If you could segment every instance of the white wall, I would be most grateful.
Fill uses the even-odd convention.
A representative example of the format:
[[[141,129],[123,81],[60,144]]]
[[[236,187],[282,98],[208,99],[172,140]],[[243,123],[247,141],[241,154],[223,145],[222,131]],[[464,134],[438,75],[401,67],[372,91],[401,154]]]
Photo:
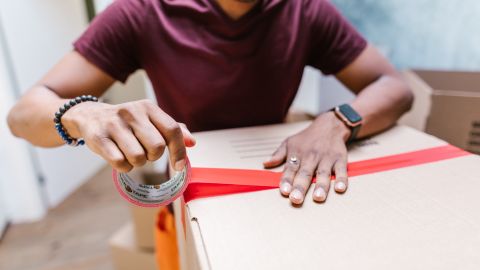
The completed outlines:
[[[112,0],[94,0],[94,4],[96,12],[99,13],[102,11],[109,5],[114,1]]]
[[[87,25],[87,19],[83,0],[71,0],[67,1],[53,0],[24,0],[20,1],[0,0],[0,16],[2,17],[7,46],[10,52],[13,65],[14,77],[21,92],[25,91],[31,86],[52,66],[66,53],[72,49],[71,43],[83,32]],[[92,153],[85,147],[73,148],[63,147],[54,149],[46,149],[34,148],[35,155],[38,159],[39,170],[45,181],[46,198],[50,206],[56,205],[102,166],[106,163]]]
[[[292,104],[291,109],[306,112],[313,115],[320,113],[319,109],[320,101],[320,81],[321,75],[320,71],[310,67],[306,67],[304,71],[301,83],[297,94]]]
[[[356,96],[342,84],[333,76],[322,76],[320,82],[320,98],[319,111],[326,111],[338,105],[351,102]]]
[[[304,111],[313,115],[316,115],[328,110],[338,105],[352,101],[356,96],[344,86],[333,76],[324,76],[317,70],[308,66],[304,72],[303,78],[296,97],[292,105],[292,108]]]
[[[7,211],[6,207],[3,202],[3,198],[1,196],[0,199],[0,237],[2,236],[7,225],[8,220],[7,217]]]
[[[8,65],[7,53],[2,33],[2,17],[0,17],[0,227],[2,227],[2,221],[8,219],[13,222],[17,222],[33,220],[42,217],[46,210],[42,197],[41,192],[30,154],[29,147],[26,142],[14,138],[9,131],[5,120],[9,109],[15,103],[14,92],[14,84],[11,71]]]

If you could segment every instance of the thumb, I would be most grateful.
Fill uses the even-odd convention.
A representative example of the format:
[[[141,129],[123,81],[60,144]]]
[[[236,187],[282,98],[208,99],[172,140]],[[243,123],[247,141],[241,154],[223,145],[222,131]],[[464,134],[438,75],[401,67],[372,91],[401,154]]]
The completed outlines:
[[[196,141],[194,137],[188,129],[184,123],[179,123],[181,128],[184,140],[185,146],[189,147],[193,147],[196,143]]]
[[[286,142],[284,141],[277,149],[272,155],[270,158],[263,162],[264,167],[267,168],[271,168],[276,167],[280,165],[285,161],[287,152]]]

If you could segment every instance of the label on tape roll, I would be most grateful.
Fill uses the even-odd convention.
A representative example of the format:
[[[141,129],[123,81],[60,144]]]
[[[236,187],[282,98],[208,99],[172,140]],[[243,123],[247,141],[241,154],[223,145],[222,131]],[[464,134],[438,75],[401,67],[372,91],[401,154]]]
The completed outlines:
[[[154,185],[143,184],[131,178],[127,173],[123,173],[113,170],[113,179],[118,192],[128,201],[136,205],[144,207],[155,207],[167,205],[183,194],[183,193],[188,185],[190,178],[190,165],[187,159],[186,165],[182,171],[176,172],[174,176],[168,180],[160,184]]]

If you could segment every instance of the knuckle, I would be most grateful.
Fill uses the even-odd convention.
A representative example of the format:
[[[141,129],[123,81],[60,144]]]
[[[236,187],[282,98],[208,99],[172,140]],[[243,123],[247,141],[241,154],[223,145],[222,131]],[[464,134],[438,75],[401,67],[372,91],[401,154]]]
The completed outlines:
[[[322,169],[324,168],[317,170],[316,174],[319,176],[329,176],[331,173],[331,171],[326,169]]]
[[[335,164],[335,168],[336,170],[345,171],[347,170],[347,163],[342,161],[337,161]]]
[[[173,121],[165,125],[165,129],[168,135],[172,136],[176,136],[182,133],[181,131],[181,127],[180,126],[177,122]]]
[[[341,151],[337,151],[335,152],[335,156],[336,156],[338,160],[346,160],[347,156],[347,151],[339,150]]]
[[[123,106],[118,109],[117,114],[121,119],[127,122],[131,122],[135,120],[135,114],[134,110],[131,105],[125,105],[127,106]]]
[[[339,160],[341,158],[341,154],[337,152],[331,152],[333,153],[329,153],[325,155],[328,160],[335,161]]]
[[[110,158],[109,163],[114,167],[118,169],[128,169],[130,167],[128,163],[125,159],[126,158],[120,157],[112,157],[114,158]]]
[[[309,159],[314,159],[318,158],[318,157],[320,154],[318,150],[314,149],[310,149],[306,151],[305,157]]]
[[[165,142],[161,141],[157,141],[159,142],[152,143],[151,147],[152,151],[161,152],[163,152],[165,148],[166,147]]]
[[[137,166],[141,166],[145,164],[146,162],[146,158],[144,154],[145,153],[134,153],[129,156],[129,160],[131,161],[132,165]]]
[[[288,177],[282,177],[280,181],[282,183],[287,183],[291,184],[293,183],[293,179],[292,179]]]
[[[180,160],[182,158],[186,156],[186,151],[184,147],[178,147],[180,148],[176,148],[173,153],[171,153],[173,157],[176,157],[176,160]]]
[[[298,170],[300,166],[299,164],[293,164],[289,162],[287,162],[285,166],[285,169],[283,170],[293,172],[299,171]]]
[[[157,143],[153,143],[151,147],[149,147],[148,152],[149,156],[151,156],[151,158],[156,159],[163,155],[165,148],[165,143],[161,142]]]
[[[309,178],[307,177],[311,178],[313,175],[313,174],[310,170],[304,169],[300,169],[298,173],[299,175],[300,176],[305,178]]]
[[[129,165],[126,165],[116,168],[120,171],[125,173],[130,172],[133,168],[132,166],[128,164]]]

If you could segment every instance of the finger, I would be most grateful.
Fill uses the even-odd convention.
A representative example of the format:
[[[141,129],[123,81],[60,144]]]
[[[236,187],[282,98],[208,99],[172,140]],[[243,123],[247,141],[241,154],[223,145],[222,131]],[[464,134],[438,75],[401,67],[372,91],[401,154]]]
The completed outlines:
[[[335,176],[335,185],[334,187],[336,192],[341,193],[345,192],[347,190],[348,186],[347,168],[347,164],[346,160],[337,160],[334,166]]]
[[[87,140],[87,144],[92,151],[98,154],[105,160],[115,169],[120,172],[128,172],[134,167],[128,162],[123,154],[114,142],[109,138],[104,137],[100,137],[95,139],[91,144],[91,140]]]
[[[287,151],[286,142],[284,141],[277,149],[268,160],[264,161],[263,164],[265,168],[269,168],[276,167],[282,164],[285,160]]]
[[[182,132],[184,139],[185,146],[190,147],[192,147],[196,144],[196,140],[192,134],[188,129],[184,123],[179,123],[180,126],[182,130]]]
[[[149,111],[149,116],[151,121],[154,125],[160,132],[166,141],[169,150],[170,156],[170,163],[176,171],[181,171],[185,166],[186,151],[185,146],[182,129],[178,123],[172,118],[157,107]]]
[[[294,177],[300,166],[300,164],[298,161],[297,163],[287,162],[284,169],[280,182],[280,191],[283,195],[288,196],[292,190]]]
[[[322,159],[317,169],[316,174],[316,182],[313,194],[313,197],[314,201],[320,202],[324,202],[326,199],[330,188],[331,178],[331,173],[333,165],[333,161],[332,161],[328,159]]]
[[[113,125],[109,128],[110,136],[121,151],[130,164],[135,167],[140,167],[144,165],[147,161],[147,157],[145,151],[129,127],[117,125]]]
[[[310,187],[313,176],[318,163],[317,159],[315,155],[309,155],[303,160],[301,160],[301,165],[295,176],[293,184],[293,189],[289,197],[293,204],[302,204],[304,200],[306,193]]]
[[[163,154],[166,146],[166,142],[160,133],[155,127],[152,123],[147,120],[143,121],[137,121],[130,124],[134,134],[137,139],[141,144],[146,152],[147,158],[150,161],[154,161],[159,159]]]

